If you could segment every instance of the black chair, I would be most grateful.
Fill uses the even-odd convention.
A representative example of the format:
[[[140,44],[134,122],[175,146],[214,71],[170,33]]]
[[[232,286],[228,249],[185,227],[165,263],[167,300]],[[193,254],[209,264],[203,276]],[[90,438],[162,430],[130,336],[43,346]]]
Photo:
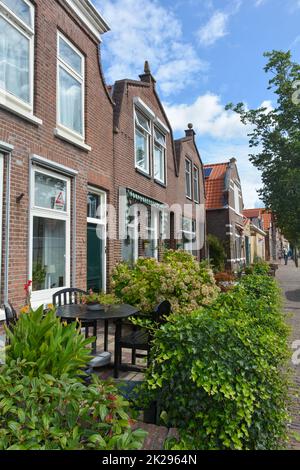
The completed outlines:
[[[149,366],[150,360],[150,353],[152,337],[151,332],[141,328],[135,328],[128,334],[122,335],[122,320],[118,320],[117,325],[115,341],[115,360],[114,377],[119,378],[119,370],[128,370],[140,372],[143,371],[143,368],[136,366],[136,358],[147,357],[147,366]],[[155,323],[162,324],[165,322],[165,317],[169,316],[171,312],[171,305],[169,301],[163,301],[155,308],[152,317]],[[132,365],[122,364],[122,349],[130,349],[132,352],[132,359],[131,361]],[[137,353],[137,351],[145,351],[146,354]]]
[[[68,305],[81,304],[81,296],[83,295],[87,295],[89,294],[85,291],[80,289],[74,288],[68,288],[60,290],[53,295],[53,305],[56,306]]]
[[[11,303],[5,303],[4,305],[5,315],[5,319],[8,329],[12,330],[13,328],[16,324],[18,319],[17,314]]]
[[[54,294],[52,300],[54,306],[57,307],[65,305],[76,305],[82,303],[81,296],[89,294],[85,291],[77,288],[67,288],[59,291]],[[93,320],[90,321],[84,320],[80,322],[82,326],[85,330],[85,335],[87,339],[89,336],[89,328],[93,328],[93,336],[97,336],[97,321]]]

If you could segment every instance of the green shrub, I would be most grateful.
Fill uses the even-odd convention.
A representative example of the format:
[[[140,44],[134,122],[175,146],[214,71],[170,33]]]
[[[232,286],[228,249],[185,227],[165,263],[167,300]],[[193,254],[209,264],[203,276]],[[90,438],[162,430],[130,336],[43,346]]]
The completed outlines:
[[[221,271],[223,271],[225,266],[226,254],[225,249],[222,243],[218,238],[213,235],[209,234],[207,238],[209,250],[209,257],[212,264],[216,272]]]
[[[278,292],[274,279],[268,278],[258,277],[247,276],[243,283],[230,292],[220,295],[213,305],[201,309],[188,316],[174,315],[171,320],[154,333],[154,340],[152,350],[152,362],[146,376],[146,381],[141,390],[140,400],[144,403],[158,400],[163,421],[169,426],[179,428],[181,432],[181,442],[174,445],[173,449],[276,449],[282,446],[286,437],[287,407],[287,376],[284,371],[289,352],[287,345],[288,329],[279,307]],[[261,284],[261,291],[252,292],[251,287],[255,284]]]
[[[124,399],[117,395],[114,386],[95,379],[93,384],[87,387],[66,375],[56,378],[42,373],[37,377],[24,376],[24,371],[31,367],[23,361],[13,361],[7,366],[3,367],[0,371],[0,450],[125,450],[140,449],[145,436],[142,430],[131,431],[132,422],[128,415],[128,404]]]
[[[266,262],[262,260],[257,260],[255,263],[250,266],[246,267],[245,271],[247,275],[248,274],[267,275],[270,273],[270,265]]]
[[[209,304],[217,297],[219,290],[215,283],[212,271],[206,268],[191,255],[185,252],[168,250],[164,255],[162,262],[152,259],[139,259],[132,268],[125,264],[119,264],[114,270],[112,278],[112,287],[116,295],[124,302],[138,307],[140,311],[146,314],[152,313],[154,307],[163,300],[169,300],[172,306],[172,312],[189,313],[203,305]]]
[[[85,339],[75,322],[68,325],[57,318],[54,309],[44,315],[43,308],[41,307],[36,310],[32,310],[27,314],[21,314],[17,323],[12,331],[6,331],[9,338],[10,345],[7,349],[7,360],[26,360],[26,368],[23,373],[31,377],[35,377],[45,373],[58,377],[64,374],[74,377],[81,373],[83,368],[87,365],[91,358],[91,350],[87,347],[93,340],[93,338]]]

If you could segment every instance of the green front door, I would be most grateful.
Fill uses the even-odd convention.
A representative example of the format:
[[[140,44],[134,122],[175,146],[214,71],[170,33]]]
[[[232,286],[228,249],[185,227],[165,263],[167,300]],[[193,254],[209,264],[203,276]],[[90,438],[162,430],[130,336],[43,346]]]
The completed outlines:
[[[87,287],[89,291],[91,289],[95,292],[99,292],[103,291],[104,287],[103,283],[104,263],[104,243],[102,239],[98,237],[97,232],[97,224],[88,223],[87,232]]]

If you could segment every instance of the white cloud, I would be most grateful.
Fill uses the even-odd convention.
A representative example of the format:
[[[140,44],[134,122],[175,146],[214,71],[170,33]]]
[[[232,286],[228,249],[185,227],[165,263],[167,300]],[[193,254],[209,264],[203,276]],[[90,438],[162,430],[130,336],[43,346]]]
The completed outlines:
[[[230,111],[225,111],[224,107],[219,96],[211,93],[207,93],[200,96],[191,104],[171,104],[165,103],[164,105],[173,127],[175,131],[181,131],[186,128],[188,123],[192,122],[197,133],[201,135],[206,135],[220,139],[227,140],[234,138],[246,137],[247,129],[240,121],[240,117],[235,113]]]
[[[239,115],[231,111],[226,111],[220,97],[211,93],[207,93],[198,97],[193,103],[177,105],[168,103],[164,105],[175,133],[179,137],[181,137],[189,122],[192,122],[197,135],[198,146],[204,163],[214,163],[227,161],[232,157],[236,157],[238,161],[238,168],[242,184],[245,207],[253,207],[262,204],[258,196],[257,191],[262,185],[259,171],[249,162],[249,154],[253,150],[249,148],[247,135],[251,128],[243,125],[240,121]],[[273,109],[270,101],[265,101],[261,105],[269,110]]]
[[[199,40],[202,45],[207,46],[213,45],[217,40],[223,37],[228,34],[227,27],[228,22],[229,18],[229,14],[220,11],[216,11],[209,20],[204,26],[200,28],[197,34]]]
[[[199,78],[199,72],[207,72],[208,64],[200,59],[195,48],[192,44],[184,42],[181,22],[170,9],[164,6],[157,0],[101,0],[94,0],[95,4],[107,20],[111,27],[111,32],[105,35],[102,48],[107,78],[109,82],[125,78],[135,78],[143,72],[144,60],[149,61],[153,75],[157,78],[159,87],[166,95],[178,92],[182,90]]]

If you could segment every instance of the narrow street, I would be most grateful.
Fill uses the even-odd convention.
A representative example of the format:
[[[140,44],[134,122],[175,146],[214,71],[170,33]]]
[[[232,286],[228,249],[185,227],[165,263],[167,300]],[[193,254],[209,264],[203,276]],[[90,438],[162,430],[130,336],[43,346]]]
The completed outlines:
[[[292,328],[291,337],[291,347],[294,341],[300,340],[300,268],[297,269],[292,261],[289,261],[288,266],[280,265],[277,274],[277,278],[283,291],[284,297],[284,308],[286,312],[292,314],[288,321]],[[300,450],[300,441],[298,441],[294,438],[293,433],[300,433],[300,365],[293,365],[291,362],[293,373],[293,378],[295,386],[292,390],[292,397],[291,412],[292,418],[290,447],[296,450]]]

